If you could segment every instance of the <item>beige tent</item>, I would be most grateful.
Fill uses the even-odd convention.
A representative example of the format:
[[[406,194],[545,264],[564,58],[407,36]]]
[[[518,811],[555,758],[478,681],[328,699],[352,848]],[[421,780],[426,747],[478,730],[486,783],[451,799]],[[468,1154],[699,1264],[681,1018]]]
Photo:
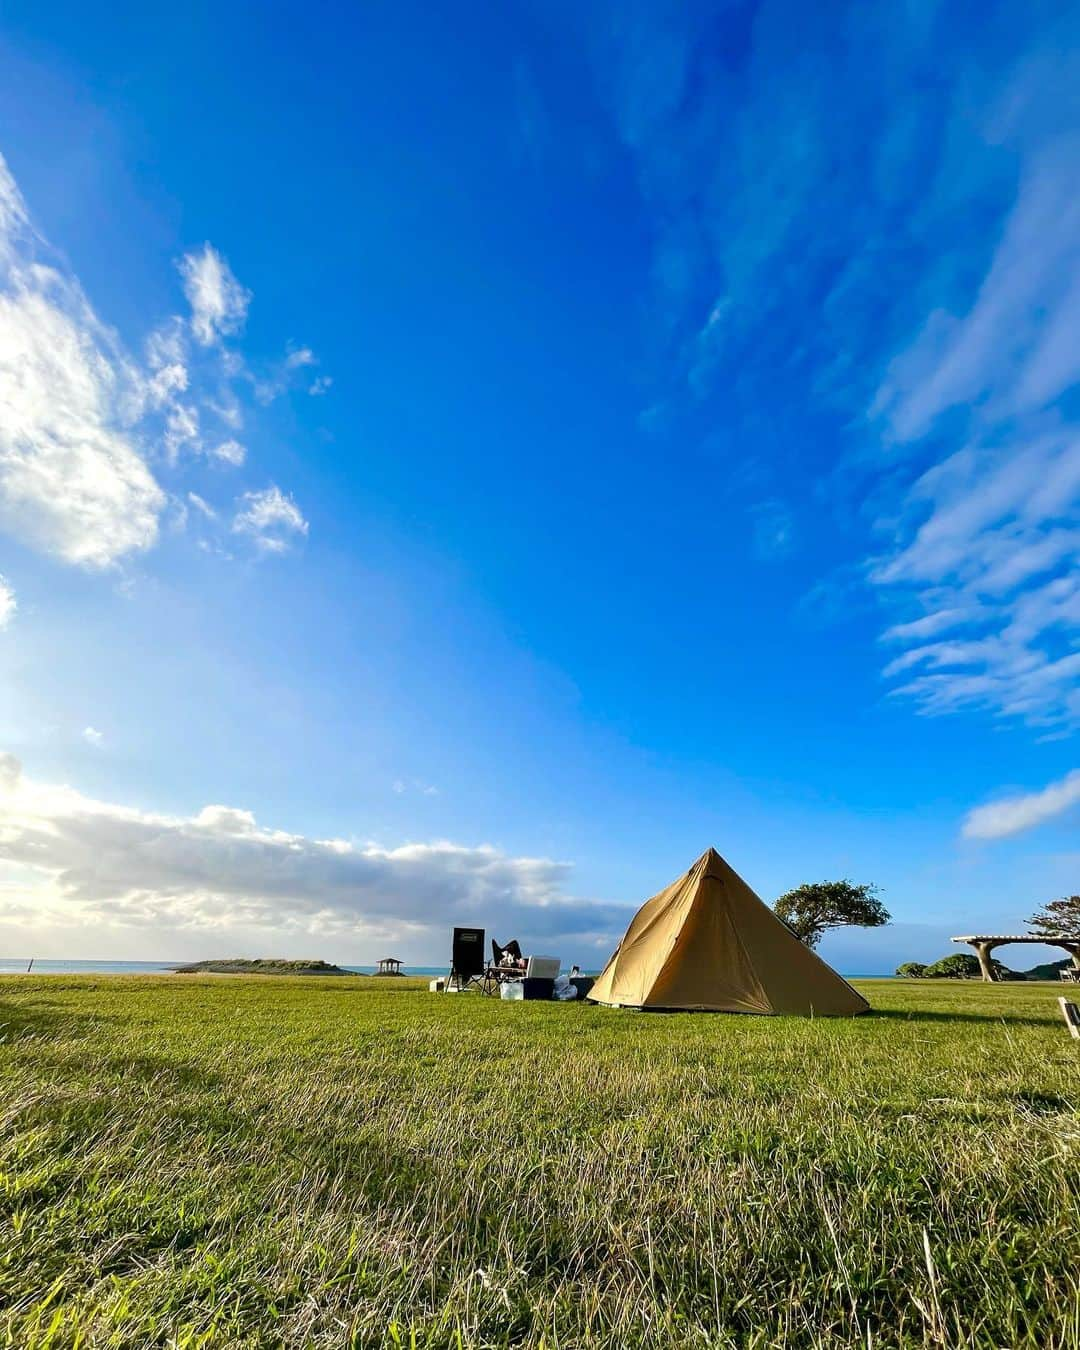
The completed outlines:
[[[767,907],[715,850],[710,848],[683,877],[646,902],[637,913],[588,997],[600,1003],[657,1009],[689,1009],[766,1014],[849,1015],[866,1012],[869,1004],[809,948]]]

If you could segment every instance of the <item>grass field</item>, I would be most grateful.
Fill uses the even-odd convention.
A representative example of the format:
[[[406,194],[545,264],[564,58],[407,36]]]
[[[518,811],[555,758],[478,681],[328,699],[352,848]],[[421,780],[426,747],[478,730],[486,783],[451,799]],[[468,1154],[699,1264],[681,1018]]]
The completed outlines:
[[[502,1004],[475,996],[433,997],[409,981],[170,977],[8,977],[0,985],[0,1335],[8,1346],[498,1346],[591,1347],[1080,1346],[1080,1044],[1067,1037],[1051,986],[862,982],[875,1013],[848,1021],[642,1014],[576,1005]]]

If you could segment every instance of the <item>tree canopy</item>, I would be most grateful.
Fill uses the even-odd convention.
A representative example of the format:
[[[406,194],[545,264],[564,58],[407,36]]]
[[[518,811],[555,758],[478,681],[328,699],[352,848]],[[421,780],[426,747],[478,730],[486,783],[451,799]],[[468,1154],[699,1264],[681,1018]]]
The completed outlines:
[[[966,953],[955,953],[945,957],[927,967],[925,972],[926,978],[967,978],[976,979],[981,978],[981,968],[978,959],[973,955]]]
[[[981,966],[976,956],[968,953],[953,953],[924,968],[924,978],[962,978],[979,979],[982,975]],[[990,964],[997,979],[1005,981],[1027,978],[1022,974],[1018,974],[995,959],[991,959]]]
[[[1080,939],[1080,895],[1075,894],[1048,902],[1026,921],[1035,936],[1065,936]]]
[[[926,973],[928,966],[924,963],[913,961],[901,964],[895,971],[895,976],[903,978],[922,978]]]
[[[890,921],[890,915],[879,897],[879,888],[872,883],[858,884],[845,879],[804,884],[782,895],[774,904],[774,911],[808,947],[815,948],[826,930],[851,925],[869,927],[883,926]]]

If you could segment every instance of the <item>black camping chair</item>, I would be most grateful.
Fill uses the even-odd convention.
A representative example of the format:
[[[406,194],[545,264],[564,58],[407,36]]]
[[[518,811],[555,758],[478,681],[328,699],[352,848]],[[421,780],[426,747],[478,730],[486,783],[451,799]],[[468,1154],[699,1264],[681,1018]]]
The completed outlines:
[[[483,988],[486,972],[484,950],[485,929],[480,928],[455,927],[453,931],[452,950],[452,959],[447,988],[456,987],[463,990],[473,985]]]
[[[491,994],[497,992],[500,985],[504,982],[521,979],[524,974],[523,958],[518,940],[512,940],[504,946],[500,946],[495,939],[491,939],[492,962],[486,969],[483,984],[483,992]]]
[[[492,964],[497,967],[510,965],[512,963],[520,963],[523,959],[519,943],[513,939],[504,946],[500,946],[493,938],[491,942],[493,957]]]

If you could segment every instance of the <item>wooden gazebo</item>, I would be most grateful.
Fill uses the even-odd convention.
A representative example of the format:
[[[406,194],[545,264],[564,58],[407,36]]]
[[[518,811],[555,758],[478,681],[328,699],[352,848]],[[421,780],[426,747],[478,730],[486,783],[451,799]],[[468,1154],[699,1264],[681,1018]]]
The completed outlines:
[[[997,980],[990,961],[991,952],[998,946],[1012,944],[1028,944],[1057,946],[1064,949],[1071,956],[1074,971],[1080,972],[1080,938],[1064,934],[1056,936],[1025,935],[969,935],[953,937],[951,942],[972,945],[978,958],[984,981],[993,982]]]
[[[380,976],[399,976],[403,974],[402,965],[402,961],[396,958],[382,958],[377,963],[377,967],[376,974]]]

